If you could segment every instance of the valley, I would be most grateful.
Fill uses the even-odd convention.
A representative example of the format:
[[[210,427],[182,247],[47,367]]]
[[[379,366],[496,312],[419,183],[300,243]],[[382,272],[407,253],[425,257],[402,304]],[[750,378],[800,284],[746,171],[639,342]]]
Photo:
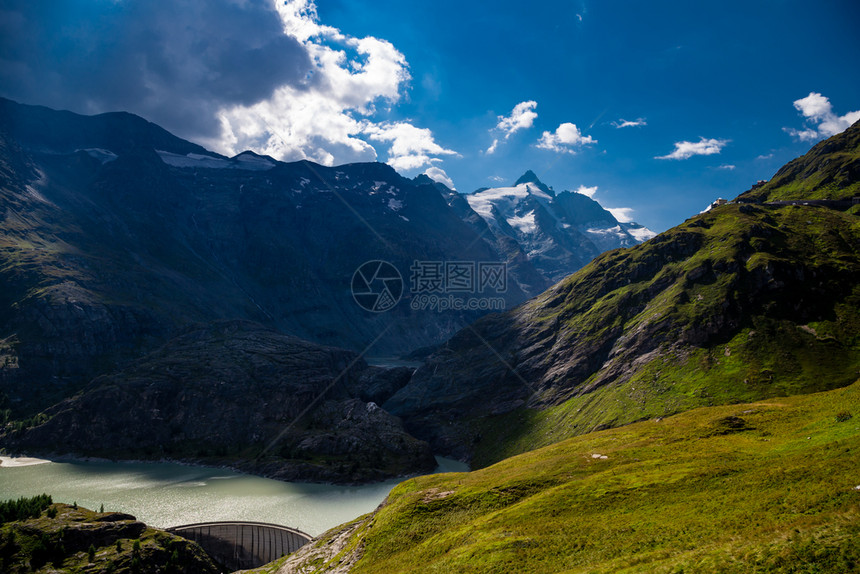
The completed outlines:
[[[860,372],[860,206],[855,200],[860,161],[860,122],[824,141],[761,184],[660,234],[621,220],[585,194],[551,189],[530,170],[512,185],[461,194],[423,175],[408,180],[380,162],[327,167],[305,161],[286,163],[248,151],[228,158],[181,139],[131,113],[84,116],[1,100],[0,105],[0,197],[4,205],[0,253],[0,395],[3,417],[0,444],[6,454],[159,464],[179,462],[297,483],[300,490],[373,492],[362,504],[338,503],[337,519],[313,523],[314,542],[260,572],[402,572],[419,571],[620,572],[744,571],[749,563],[773,573],[786,564],[811,564],[825,572],[848,572],[858,562],[856,464],[857,377]],[[477,301],[492,296],[505,302],[501,312],[421,310],[412,303],[423,294]],[[473,471],[431,476],[440,455],[469,464]],[[164,491],[132,512],[158,527],[169,525],[147,512]],[[279,493],[276,515],[261,507],[249,519],[283,515],[289,497]]]

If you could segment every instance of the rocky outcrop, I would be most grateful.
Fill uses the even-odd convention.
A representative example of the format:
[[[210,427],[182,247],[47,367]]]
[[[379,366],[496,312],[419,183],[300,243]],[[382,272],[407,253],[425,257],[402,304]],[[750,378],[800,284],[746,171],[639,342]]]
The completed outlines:
[[[173,459],[232,467],[285,480],[355,483],[432,471],[436,463],[427,443],[408,435],[400,421],[368,399],[384,399],[409,380],[402,368],[392,371],[369,367],[355,352],[321,346],[278,333],[249,322],[231,321],[190,328],[155,352],[119,372],[95,379],[83,392],[44,411],[47,421],[18,431],[8,431],[1,441],[9,450],[132,459]]]
[[[54,504],[37,517],[6,523],[0,529],[0,570],[12,574],[38,571],[89,572],[96,574],[121,574],[141,572],[171,572],[191,574],[217,574],[221,570],[197,544],[166,532],[150,528],[130,515],[110,512],[97,513],[80,507],[63,504]]]

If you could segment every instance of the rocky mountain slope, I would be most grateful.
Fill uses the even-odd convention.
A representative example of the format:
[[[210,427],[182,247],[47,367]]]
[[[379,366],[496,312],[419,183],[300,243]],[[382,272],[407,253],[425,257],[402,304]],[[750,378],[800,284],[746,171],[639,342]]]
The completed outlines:
[[[857,378],[860,359],[860,206],[845,210],[822,206],[734,204],[717,207],[636,247],[605,253],[543,294],[510,312],[485,317],[458,333],[417,371],[410,383],[383,405],[386,409],[406,420],[407,428],[442,452],[471,460],[479,466],[577,434],[706,405],[809,392],[848,384]],[[844,142],[854,141],[860,124],[813,149],[842,155]],[[849,188],[857,183],[846,178],[840,185]]]
[[[4,573],[13,574],[35,572],[86,572],[94,574],[130,574],[142,572],[170,572],[178,574],[217,574],[221,570],[198,545],[178,536],[148,527],[130,515],[111,512],[94,512],[75,505],[51,504],[49,497],[44,497],[50,504],[32,516],[0,523],[0,568]]]
[[[545,270],[511,239],[510,251],[487,241],[447,203],[438,185],[425,176],[406,180],[385,164],[356,164],[331,168],[307,162],[283,163],[247,151],[230,159],[178,138],[137,116],[118,112],[88,117],[0,99],[0,387],[13,417],[29,416],[60,398],[71,395],[94,376],[109,373],[158,346],[188,324],[229,319],[246,319],[320,343],[388,356],[439,343],[483,313],[478,310],[413,309],[412,268],[415,261],[512,263],[510,280],[501,289],[455,293],[460,300],[493,295],[509,308],[548,287]],[[374,313],[361,308],[351,294],[353,276],[363,263],[376,260],[389,261],[400,273],[403,286],[402,300],[385,313]],[[594,252],[574,261],[577,267]]]
[[[126,459],[173,459],[217,466],[224,465],[283,480],[354,483],[429,472],[437,466],[428,444],[407,434],[400,421],[377,406],[408,381],[412,369],[385,369],[369,366],[354,352],[321,346],[271,331],[252,323],[232,321],[190,328],[156,351],[116,373],[96,378],[84,391],[49,408],[30,426],[0,434],[0,444],[11,451]]]
[[[847,387],[817,394],[698,409],[667,418],[651,420],[569,439],[474,472],[425,476],[400,483],[376,511],[326,533],[292,555],[257,571],[272,574],[474,572],[666,574],[685,572],[734,574],[815,572],[825,574],[856,572],[860,563],[860,483],[856,453],[860,445],[860,380]]]

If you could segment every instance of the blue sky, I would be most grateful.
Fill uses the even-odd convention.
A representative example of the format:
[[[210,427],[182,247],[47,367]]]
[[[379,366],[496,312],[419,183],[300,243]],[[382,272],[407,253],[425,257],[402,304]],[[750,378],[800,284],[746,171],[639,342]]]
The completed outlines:
[[[618,213],[661,232],[699,211],[717,197],[733,197],[826,137],[860,118],[859,35],[860,5],[857,1],[635,2],[578,0],[525,2],[293,0],[273,3],[262,0],[178,0],[174,3],[98,0],[61,7],[9,0],[0,7],[0,93],[13,99],[90,113],[120,109],[140,114],[176,133],[228,155],[249,148],[287,160],[306,158],[329,164],[371,160],[387,161],[408,177],[426,171],[464,191],[510,183],[529,168],[555,189],[583,190]]]

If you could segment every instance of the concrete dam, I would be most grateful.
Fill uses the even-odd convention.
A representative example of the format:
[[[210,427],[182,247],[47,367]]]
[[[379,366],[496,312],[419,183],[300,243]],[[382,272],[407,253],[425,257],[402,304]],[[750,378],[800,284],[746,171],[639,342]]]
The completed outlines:
[[[302,547],[313,539],[310,535],[292,528],[272,524],[248,522],[212,522],[185,525],[166,529],[171,533],[196,542],[214,559],[223,566],[233,571],[258,567],[277,559]]]

